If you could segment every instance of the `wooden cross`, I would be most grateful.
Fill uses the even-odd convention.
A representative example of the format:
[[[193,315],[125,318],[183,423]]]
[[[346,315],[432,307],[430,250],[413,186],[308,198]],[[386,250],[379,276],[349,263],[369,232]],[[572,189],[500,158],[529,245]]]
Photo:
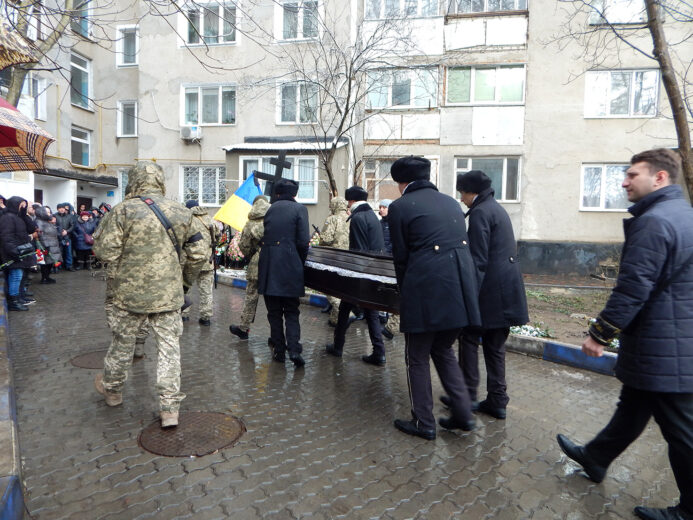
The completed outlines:
[[[270,159],[270,164],[275,165],[275,174],[273,175],[257,171],[253,171],[257,184],[257,179],[265,180],[266,184],[264,194],[271,197],[274,184],[276,182],[282,177],[282,173],[284,169],[290,169],[292,165],[290,161],[286,161],[286,151],[281,151],[277,158]]]

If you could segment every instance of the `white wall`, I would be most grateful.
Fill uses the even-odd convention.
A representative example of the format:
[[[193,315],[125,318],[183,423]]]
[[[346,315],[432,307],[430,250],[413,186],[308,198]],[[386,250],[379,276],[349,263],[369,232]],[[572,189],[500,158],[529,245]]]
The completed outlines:
[[[0,179],[0,194],[7,199],[13,196],[19,196],[31,202],[34,196],[33,191],[33,182],[20,182],[3,179]]]
[[[49,206],[53,212],[57,209],[57,204],[65,202],[69,202],[74,205],[75,199],[75,195],[76,181],[72,180],[40,175],[34,175],[34,188],[43,190],[43,204]]]

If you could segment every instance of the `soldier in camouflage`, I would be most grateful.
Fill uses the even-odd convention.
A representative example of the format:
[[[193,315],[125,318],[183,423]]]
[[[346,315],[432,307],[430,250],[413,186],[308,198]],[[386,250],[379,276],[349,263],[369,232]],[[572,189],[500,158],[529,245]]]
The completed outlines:
[[[205,208],[200,207],[197,200],[189,200],[185,203],[187,208],[192,210],[194,216],[193,221],[194,231],[200,231],[208,251],[208,261],[198,270],[196,265],[187,264],[184,278],[197,282],[199,293],[199,324],[210,327],[213,305],[214,267],[214,251],[219,235],[219,231]],[[185,322],[190,312],[189,306],[182,313]],[[196,273],[187,271],[197,271]]]
[[[242,339],[248,339],[250,324],[254,322],[258,298],[257,288],[258,284],[258,267],[260,243],[264,235],[264,226],[263,219],[270,205],[266,197],[259,195],[254,199],[252,207],[248,215],[248,220],[243,229],[239,243],[239,247],[245,258],[250,258],[246,273],[247,286],[240,325],[233,325],[229,326],[231,333]]]
[[[339,249],[349,249],[349,229],[347,209],[348,205],[346,200],[343,197],[337,196],[331,199],[329,207],[332,214],[327,218],[320,233],[320,246],[327,246]],[[324,312],[330,312],[330,316],[328,322],[329,326],[336,326],[340,299],[327,295],[328,305]]]
[[[193,230],[193,214],[181,204],[164,198],[165,191],[163,170],[152,162],[138,162],[129,173],[129,197],[113,209],[109,218],[102,221],[93,247],[95,255],[109,265],[113,307],[109,314],[113,336],[112,342],[104,361],[104,371],[95,377],[95,388],[104,396],[107,405],[114,406],[122,404],[122,391],[133,356],[136,333],[147,320],[155,336],[158,353],[157,382],[161,423],[162,427],[177,426],[180,402],[186,397],[180,390],[180,359],[179,336],[183,333],[180,309],[184,302],[183,268],[186,263],[197,264],[199,269],[208,258],[208,251],[200,233]],[[163,225],[145,199],[154,202],[171,223],[173,233],[181,250],[179,255]],[[190,281],[184,280],[189,287]]]

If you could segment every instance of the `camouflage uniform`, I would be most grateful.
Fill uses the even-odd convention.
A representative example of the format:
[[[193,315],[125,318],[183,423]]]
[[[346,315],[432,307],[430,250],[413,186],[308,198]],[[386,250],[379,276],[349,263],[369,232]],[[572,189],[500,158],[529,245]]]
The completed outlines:
[[[157,385],[161,412],[177,412],[184,395],[180,390],[180,359],[179,336],[183,333],[179,310],[183,304],[183,265],[187,262],[201,266],[208,258],[208,251],[200,233],[193,230],[191,212],[182,205],[164,198],[164,173],[158,165],[148,162],[139,162],[129,173],[129,198],[114,207],[108,218],[101,222],[93,247],[95,255],[108,264],[113,309],[109,313],[113,335],[112,343],[104,361],[103,386],[109,395],[121,392],[127,376],[127,370],[132,360],[137,332],[148,319],[156,340],[158,354]],[[180,260],[164,227],[147,204],[139,199],[140,195],[152,198],[171,223],[181,251]]]
[[[243,229],[239,243],[239,247],[241,251],[246,258],[250,258],[246,273],[246,279],[247,283],[246,292],[242,314],[240,328],[246,332],[248,332],[255,318],[258,299],[258,294],[257,290],[258,282],[258,263],[259,259],[260,243],[264,234],[264,225],[263,220],[266,213],[270,206],[264,196],[256,199],[248,215],[248,220]]]
[[[219,234],[218,228],[208,214],[207,210],[199,206],[196,206],[191,209],[194,216],[193,223],[194,230],[200,232],[206,245],[208,252],[208,261],[201,266],[198,271],[196,265],[186,265],[184,276],[186,280],[197,282],[199,293],[199,315],[200,319],[208,320],[212,317],[213,301],[214,269],[214,248],[216,245]],[[191,307],[187,307],[183,312],[183,316],[189,315]]]
[[[320,234],[320,245],[328,246],[340,249],[349,249],[349,228],[347,210],[348,205],[346,200],[342,197],[337,196],[332,198],[329,206],[331,211],[331,215],[327,217]],[[329,321],[335,324],[337,323],[338,311],[340,300],[332,296],[327,296],[327,300],[332,306],[330,313]]]

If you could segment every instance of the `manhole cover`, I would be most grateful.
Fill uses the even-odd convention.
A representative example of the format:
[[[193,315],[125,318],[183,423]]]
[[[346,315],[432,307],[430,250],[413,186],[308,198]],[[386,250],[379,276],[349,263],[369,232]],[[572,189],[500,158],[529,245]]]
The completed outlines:
[[[238,418],[226,414],[210,412],[181,412],[179,416],[179,425],[174,428],[161,429],[159,420],[146,427],[139,436],[139,443],[142,448],[154,454],[173,457],[192,456],[202,456],[233,445],[247,429]]]
[[[100,350],[79,355],[71,359],[71,363],[74,367],[89,369],[103,369],[104,367],[103,361],[107,353],[107,350]],[[135,363],[143,358],[134,358]]]

